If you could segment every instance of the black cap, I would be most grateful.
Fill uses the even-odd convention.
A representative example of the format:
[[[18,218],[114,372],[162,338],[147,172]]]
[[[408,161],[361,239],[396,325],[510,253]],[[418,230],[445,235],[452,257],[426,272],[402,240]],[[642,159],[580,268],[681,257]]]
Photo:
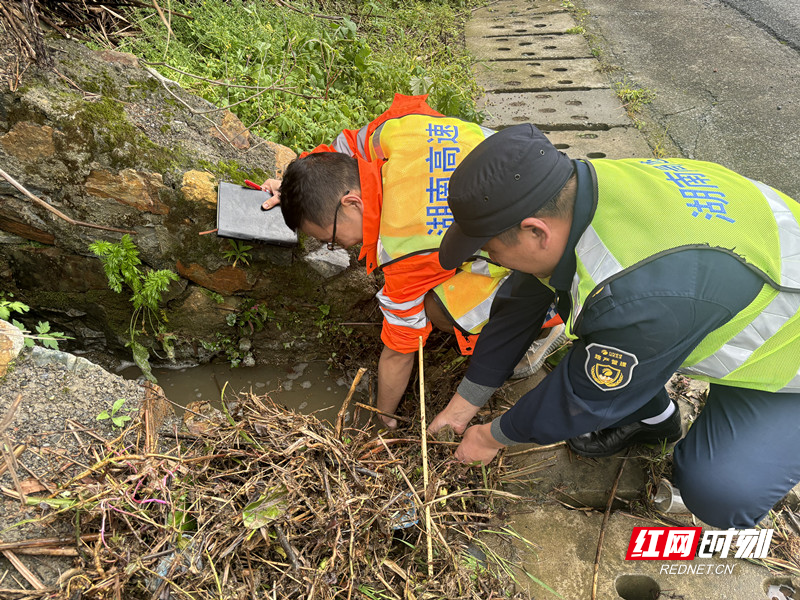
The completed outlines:
[[[520,124],[495,133],[475,147],[459,165],[450,179],[448,202],[455,221],[447,230],[440,246],[439,259],[443,269],[455,269],[474,254],[490,239],[532,215],[560,192],[573,173],[573,162],[563,153],[556,149],[541,131],[531,124]]]

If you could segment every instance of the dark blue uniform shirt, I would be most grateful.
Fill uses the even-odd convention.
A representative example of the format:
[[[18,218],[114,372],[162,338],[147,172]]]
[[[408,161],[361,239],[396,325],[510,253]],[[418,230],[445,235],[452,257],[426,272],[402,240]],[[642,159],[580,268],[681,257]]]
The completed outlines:
[[[719,327],[752,302],[765,282],[734,256],[708,248],[687,250],[662,256],[617,277],[586,304],[578,322],[572,348],[552,373],[492,424],[492,434],[505,444],[532,442],[543,444],[657,415],[669,402],[663,386],[684,360],[708,333]],[[459,393],[478,406],[503,383],[538,334],[547,309],[554,298],[553,292],[532,275],[514,271],[496,296],[489,323],[484,328]],[[576,270],[575,245],[592,218],[597,201],[596,174],[589,163],[576,160],[577,196],[567,249],[548,282],[556,291],[559,312],[566,323],[570,308],[569,290]],[[639,361],[627,375],[625,386],[605,391],[592,381],[587,368],[587,346],[616,348]],[[669,227],[668,221],[642,225],[648,227]]]

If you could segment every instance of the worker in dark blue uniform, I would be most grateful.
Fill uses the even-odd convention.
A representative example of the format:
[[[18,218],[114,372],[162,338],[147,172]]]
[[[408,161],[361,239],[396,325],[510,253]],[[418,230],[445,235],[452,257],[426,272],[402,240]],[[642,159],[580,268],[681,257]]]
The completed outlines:
[[[503,130],[480,144],[455,172],[450,181],[450,204],[455,221],[442,243],[439,257],[445,269],[484,248],[497,263],[516,270],[499,292],[465,377],[447,408],[432,421],[431,433],[448,424],[465,434],[455,456],[462,461],[488,463],[503,446],[520,443],[547,444],[565,439],[577,454],[593,457],[609,456],[637,443],[675,442],[682,438],[680,412],[663,387],[675,371],[711,381],[709,397],[700,417],[674,449],[674,480],[687,507],[702,520],[717,527],[753,527],[800,479],[800,335],[797,324],[800,301],[800,209],[785,195],[710,163],[682,160],[571,161],[530,124]],[[537,333],[545,310],[554,298],[573,345],[553,372],[495,421],[465,429],[469,421],[506,377]]]

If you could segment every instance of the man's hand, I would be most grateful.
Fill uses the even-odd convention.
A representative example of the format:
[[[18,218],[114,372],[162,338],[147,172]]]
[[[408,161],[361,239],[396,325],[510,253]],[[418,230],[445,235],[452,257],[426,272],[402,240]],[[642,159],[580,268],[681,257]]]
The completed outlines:
[[[490,431],[491,423],[473,426],[467,429],[461,443],[456,450],[455,455],[456,460],[469,464],[478,463],[482,465],[486,465],[494,459],[498,451],[505,446],[495,440]]]
[[[280,191],[281,181],[276,179],[269,179],[261,185],[263,191],[270,193],[273,195],[263,202],[261,206],[262,210],[268,210],[277,206],[280,202]]]
[[[428,434],[434,435],[446,425],[450,425],[456,433],[460,435],[464,433],[469,422],[477,413],[480,408],[473,405],[463,398],[460,394],[456,393],[448,404],[432,421],[427,430]]]

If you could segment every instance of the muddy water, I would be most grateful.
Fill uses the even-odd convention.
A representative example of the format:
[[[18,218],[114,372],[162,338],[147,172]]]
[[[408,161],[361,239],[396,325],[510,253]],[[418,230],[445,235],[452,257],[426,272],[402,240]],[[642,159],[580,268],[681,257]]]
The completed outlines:
[[[319,418],[333,423],[353,381],[326,372],[326,363],[322,362],[297,363],[288,369],[268,366],[230,368],[229,364],[208,364],[178,369],[153,369],[153,373],[168,399],[182,407],[193,401],[208,401],[219,406],[223,386],[227,398],[242,391],[262,395],[268,394],[273,401],[290,409],[307,414],[314,413]],[[367,403],[368,397],[367,377],[364,377],[358,387],[351,402]],[[120,372],[123,377],[135,379],[142,374],[137,367],[129,367]],[[350,413],[344,418],[349,421]]]

